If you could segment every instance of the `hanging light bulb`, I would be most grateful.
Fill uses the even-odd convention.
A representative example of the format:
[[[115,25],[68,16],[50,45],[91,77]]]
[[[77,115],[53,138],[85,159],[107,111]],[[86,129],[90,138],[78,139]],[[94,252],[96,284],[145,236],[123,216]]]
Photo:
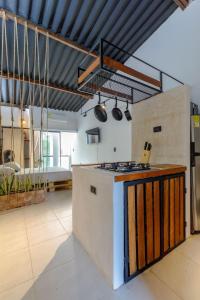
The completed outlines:
[[[25,127],[26,123],[25,119],[22,118],[21,121],[21,126],[24,127]]]

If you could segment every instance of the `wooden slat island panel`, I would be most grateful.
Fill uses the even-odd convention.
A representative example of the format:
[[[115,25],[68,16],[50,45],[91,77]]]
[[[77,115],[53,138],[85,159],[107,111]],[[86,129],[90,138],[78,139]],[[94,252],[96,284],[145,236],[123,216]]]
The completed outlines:
[[[146,184],[146,234],[147,246],[146,244],[147,250],[147,264],[151,263],[154,259],[154,225],[153,206],[153,196],[152,191],[153,193],[153,186],[152,182]]]
[[[136,229],[135,218],[135,186],[131,186],[128,190],[128,218],[129,236],[129,248],[130,266],[130,272],[133,273],[137,270],[136,257],[136,232],[135,227]]]
[[[175,179],[173,178],[171,179],[170,180],[170,212],[170,244],[170,248],[173,248],[175,245],[175,201],[174,203],[175,197],[175,192],[174,194],[175,186]]]
[[[141,179],[134,181],[128,181],[124,183],[125,190],[125,195],[127,195],[127,200],[125,199],[125,206],[128,210],[128,224],[127,228],[129,236],[128,241],[125,241],[125,247],[129,247],[129,257],[125,258],[125,262],[129,264],[129,267],[124,267],[127,271],[125,280],[127,281],[153,264],[185,240],[185,173],[178,173],[176,174],[167,175],[145,179]],[[128,206],[126,206],[126,200],[128,202]],[[127,187],[128,193],[126,193],[126,189]]]
[[[164,218],[163,222],[163,226],[164,242],[163,240],[164,248],[165,253],[169,248],[169,182],[168,180],[164,180],[164,189],[163,202],[164,200],[163,208],[164,212],[163,216]]]
[[[155,181],[153,184],[153,194],[154,206],[153,204],[154,210],[154,258],[157,259],[159,258],[161,253],[160,240],[160,232],[161,234],[160,225],[161,225],[160,220],[160,186],[159,181]]]
[[[138,184],[137,187],[137,216],[136,214],[137,222],[137,249],[139,249],[138,254],[138,268],[139,270],[143,268],[144,267],[146,263],[145,252],[145,216],[144,211],[145,207],[144,198],[144,188],[142,184]]]

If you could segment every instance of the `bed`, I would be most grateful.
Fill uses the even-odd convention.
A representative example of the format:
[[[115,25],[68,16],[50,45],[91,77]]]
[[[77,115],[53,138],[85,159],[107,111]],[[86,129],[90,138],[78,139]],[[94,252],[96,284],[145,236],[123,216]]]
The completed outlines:
[[[72,179],[72,171],[61,167],[50,167],[46,168],[36,168],[32,169],[28,168],[22,169],[18,172],[15,173],[16,176],[20,178],[21,181],[25,176],[30,176],[32,183],[34,183],[36,184],[42,181],[47,181],[50,183],[57,182],[61,182],[68,181]]]

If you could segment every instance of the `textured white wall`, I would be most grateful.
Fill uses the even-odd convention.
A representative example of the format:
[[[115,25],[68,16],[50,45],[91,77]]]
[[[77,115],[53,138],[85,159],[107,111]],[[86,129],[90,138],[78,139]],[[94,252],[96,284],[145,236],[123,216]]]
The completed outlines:
[[[152,143],[152,153],[150,163],[166,163],[179,164],[187,166],[186,181],[187,190],[186,203],[187,236],[190,234],[190,100],[189,89],[185,86],[176,88],[167,92],[153,97],[146,101],[141,102],[133,106],[133,151],[132,155],[133,159],[139,160],[142,152],[145,140]],[[162,131],[157,133],[153,133],[153,126],[162,126]]]

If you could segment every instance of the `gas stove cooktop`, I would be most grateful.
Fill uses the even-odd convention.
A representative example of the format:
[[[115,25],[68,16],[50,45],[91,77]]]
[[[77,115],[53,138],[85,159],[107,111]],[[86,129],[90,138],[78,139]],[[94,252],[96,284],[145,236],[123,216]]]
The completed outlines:
[[[133,161],[129,162],[121,162],[107,163],[103,163],[96,167],[99,169],[106,170],[110,171],[123,173],[139,171],[144,170],[150,170],[150,166],[149,164],[137,163]]]

